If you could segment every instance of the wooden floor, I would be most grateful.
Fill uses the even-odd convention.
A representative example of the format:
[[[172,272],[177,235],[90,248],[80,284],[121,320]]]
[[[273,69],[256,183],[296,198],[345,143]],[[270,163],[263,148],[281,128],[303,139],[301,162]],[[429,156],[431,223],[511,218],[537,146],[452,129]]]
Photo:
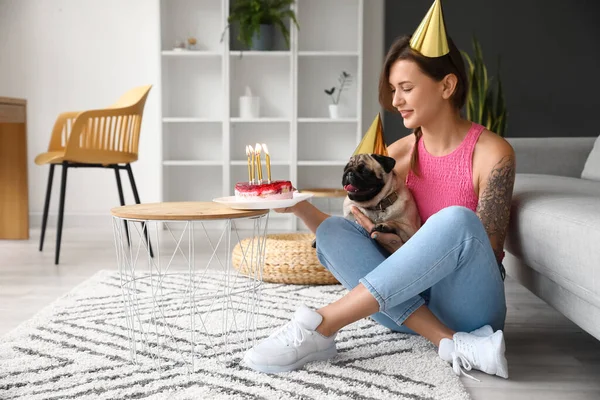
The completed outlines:
[[[540,399],[549,400],[569,400],[600,399],[600,342],[586,333],[511,279],[507,277],[506,288],[509,308],[505,332],[510,376],[509,380],[492,377],[476,372],[472,374],[483,381],[479,383],[463,377],[463,382],[475,400],[494,400],[499,399],[522,400]],[[101,269],[114,269],[116,260],[112,232],[89,232],[79,229],[64,229],[61,263],[58,267],[54,265],[54,232],[48,232],[45,251],[40,253],[38,249],[39,232],[33,230],[31,241],[0,241],[0,336],[4,334],[32,316],[39,310]],[[207,248],[196,248],[197,253],[209,254]]]

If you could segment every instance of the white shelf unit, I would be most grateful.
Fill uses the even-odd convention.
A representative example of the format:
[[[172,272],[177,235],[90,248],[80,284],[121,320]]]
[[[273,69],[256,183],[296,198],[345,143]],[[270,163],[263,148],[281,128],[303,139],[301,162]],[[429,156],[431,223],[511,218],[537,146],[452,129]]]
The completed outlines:
[[[290,26],[290,48],[278,37],[275,51],[248,51],[237,41],[235,28],[225,30],[231,0],[161,0],[161,61],[162,163],[163,201],[210,201],[216,197],[232,195],[235,182],[247,180],[246,144],[266,143],[270,150],[273,179],[289,179],[297,188],[340,187],[343,167],[362,137],[362,93],[364,0],[297,0],[294,6],[300,29]],[[329,97],[323,90],[338,85],[337,78],[343,70],[350,73],[353,79],[350,88],[342,94],[340,101],[343,115],[338,119],[331,119],[328,114]],[[240,119],[238,100],[248,85],[260,99],[260,119]],[[291,215],[272,213],[276,229],[306,229],[303,224]],[[173,51],[176,41],[185,42],[190,35],[197,39],[196,50]],[[341,199],[328,200],[324,211],[338,214],[341,209]],[[263,156],[263,175],[267,174]],[[333,204],[333,210],[325,209]]]

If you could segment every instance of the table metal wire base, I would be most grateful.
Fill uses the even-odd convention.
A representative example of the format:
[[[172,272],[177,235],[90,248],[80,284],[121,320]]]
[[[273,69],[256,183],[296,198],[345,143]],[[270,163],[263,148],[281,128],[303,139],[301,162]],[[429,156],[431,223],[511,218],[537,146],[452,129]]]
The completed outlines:
[[[151,362],[160,369],[185,365],[191,373],[196,363],[205,358],[216,359],[221,362],[231,362],[241,358],[245,350],[254,345],[260,299],[268,219],[268,214],[250,218],[253,223],[252,231],[241,237],[233,219],[222,220],[225,226],[219,231],[207,229],[203,221],[171,221],[137,220],[113,217],[113,230],[120,276],[125,319],[132,361],[137,364],[145,365]],[[250,273],[245,277],[232,267],[231,250],[238,242],[243,248],[243,262]],[[212,254],[204,261],[197,261],[195,249],[199,244],[208,245]]]

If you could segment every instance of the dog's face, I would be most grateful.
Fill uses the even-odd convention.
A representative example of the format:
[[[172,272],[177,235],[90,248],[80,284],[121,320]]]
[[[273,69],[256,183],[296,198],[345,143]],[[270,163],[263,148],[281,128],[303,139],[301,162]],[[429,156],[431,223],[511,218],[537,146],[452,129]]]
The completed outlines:
[[[375,197],[383,188],[388,180],[391,179],[391,172],[395,165],[395,160],[390,157],[374,154],[359,154],[351,157],[344,169],[342,184],[347,193],[350,200],[358,202],[363,202],[368,201]]]

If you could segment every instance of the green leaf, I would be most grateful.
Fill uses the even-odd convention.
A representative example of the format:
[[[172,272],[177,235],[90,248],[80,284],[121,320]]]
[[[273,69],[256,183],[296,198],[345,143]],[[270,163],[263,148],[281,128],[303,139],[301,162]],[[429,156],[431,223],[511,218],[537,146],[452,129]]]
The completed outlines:
[[[491,79],[484,61],[482,47],[474,35],[472,41],[473,55],[469,56],[465,51],[460,51],[466,62],[468,69],[467,73],[469,78],[467,86],[466,115],[468,119],[484,126],[499,135],[503,137],[506,127],[507,113],[501,79],[499,78],[500,63],[498,60],[498,76]]]
[[[290,45],[290,33],[286,22],[290,20],[299,30],[299,26],[294,11],[290,8],[295,2],[295,0],[232,0],[230,7],[230,13],[227,19],[228,25],[225,29],[228,29],[231,24],[238,24],[240,28],[238,36],[238,40],[248,47],[252,46],[252,40],[254,35],[260,32],[260,24],[271,24],[278,28],[281,32],[289,48]],[[225,37],[223,32],[221,40]]]

